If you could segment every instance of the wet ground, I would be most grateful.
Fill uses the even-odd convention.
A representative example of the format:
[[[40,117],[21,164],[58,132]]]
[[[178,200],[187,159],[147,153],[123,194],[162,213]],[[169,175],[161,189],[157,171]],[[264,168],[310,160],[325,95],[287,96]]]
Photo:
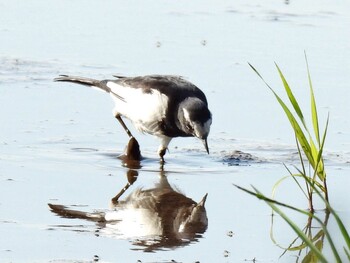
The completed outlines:
[[[297,253],[289,252],[280,258],[283,250],[270,239],[271,211],[265,204],[238,190],[233,184],[248,187],[252,185],[269,195],[275,182],[287,173],[282,164],[297,164],[298,157],[294,145],[294,137],[281,110],[268,90],[247,65],[249,60],[278,91],[283,92],[273,61],[280,65],[306,111],[309,103],[304,52],[308,55],[321,122],[331,113],[325,154],[331,202],[349,227],[350,213],[346,195],[349,182],[350,141],[348,76],[350,71],[348,2],[339,1],[330,5],[325,1],[299,3],[249,1],[204,3],[197,1],[155,2],[83,1],[31,2],[1,1],[0,46],[0,213],[0,262],[194,262],[295,262]],[[206,154],[201,141],[189,138],[175,139],[171,144],[162,170],[156,152],[159,141],[149,136],[139,134],[129,125],[139,142],[144,159],[139,167],[127,168],[120,158],[129,139],[111,114],[113,103],[107,95],[89,88],[53,82],[53,78],[60,74],[72,74],[104,79],[114,74],[141,75],[152,73],[182,75],[197,85],[206,93],[213,116],[213,124],[209,139],[210,155]],[[138,210],[131,200],[141,192],[158,197],[165,191],[188,204],[198,203],[208,194],[205,202],[207,225],[200,228],[188,228],[186,237],[172,230],[165,240],[160,228],[145,229],[155,208],[148,206]],[[114,206],[125,213],[116,214],[112,223],[60,215],[50,210],[49,203],[63,205],[69,210],[93,214],[109,213]],[[277,193],[277,198],[302,208],[307,206],[306,201],[291,180],[283,183]],[[274,218],[274,238],[285,248],[296,237],[279,218]],[[292,214],[294,220],[303,226],[308,219]],[[332,217],[327,225],[338,235]],[[164,207],[169,211],[168,201],[164,201]],[[118,196],[126,185],[125,193]],[[325,242],[325,252],[330,251]]]

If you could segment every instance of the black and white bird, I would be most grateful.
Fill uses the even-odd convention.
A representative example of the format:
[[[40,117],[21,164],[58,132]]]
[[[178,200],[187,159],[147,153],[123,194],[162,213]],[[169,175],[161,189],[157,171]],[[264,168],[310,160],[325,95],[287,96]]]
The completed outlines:
[[[158,248],[183,246],[189,242],[197,240],[206,230],[208,226],[208,219],[205,206],[207,193],[198,203],[183,194],[177,189],[172,187],[169,183],[166,176],[162,174],[154,187],[147,189],[141,188],[137,188],[125,198],[121,199],[121,195],[125,192],[124,189],[112,199],[111,209],[96,210],[89,212],[74,210],[62,205],[56,204],[48,204],[52,211],[58,215],[65,218],[75,218],[98,222],[98,234],[109,237],[125,238],[132,241],[132,243],[141,245],[146,247],[146,251],[152,251]],[[133,172],[137,179],[137,171],[133,170],[128,170]]]
[[[133,77],[129,77],[115,76],[117,79],[107,80],[97,80],[88,78],[64,75],[60,75],[55,81],[71,82],[84,85],[98,88],[110,94],[115,103],[113,113],[125,130],[130,138],[133,136],[122,119],[122,117],[129,119],[138,130],[158,137],[162,140],[157,152],[163,162],[164,156],[171,140],[175,137],[196,137],[203,141],[206,150],[209,154],[207,139],[212,121],[212,115],[208,108],[207,100],[205,95],[200,89],[190,82],[179,76],[165,75],[153,75]]]

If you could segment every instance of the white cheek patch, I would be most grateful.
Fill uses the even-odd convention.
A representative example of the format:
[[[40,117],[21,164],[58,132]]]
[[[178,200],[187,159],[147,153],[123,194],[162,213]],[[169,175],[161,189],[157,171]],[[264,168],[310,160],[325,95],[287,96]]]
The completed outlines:
[[[211,118],[208,120],[203,124],[202,124],[198,122],[194,122],[190,119],[189,112],[185,109],[183,109],[184,115],[185,120],[191,124],[194,129],[194,135],[199,138],[203,138],[208,136],[210,130],[211,122],[212,124],[212,120]]]
[[[189,112],[184,108],[183,107],[184,118],[189,122],[191,122],[189,115]]]
[[[208,136],[210,129],[210,128],[212,121],[210,118],[208,121],[207,121],[202,125],[199,123],[195,123],[194,128],[194,130],[196,137],[200,138],[204,138]]]

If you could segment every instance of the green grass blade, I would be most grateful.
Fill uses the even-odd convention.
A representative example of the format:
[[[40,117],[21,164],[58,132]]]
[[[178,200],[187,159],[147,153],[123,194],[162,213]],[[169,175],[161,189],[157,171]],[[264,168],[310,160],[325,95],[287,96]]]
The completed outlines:
[[[295,97],[288,83],[278,65],[275,63],[285,90],[294,110],[293,114],[291,110],[277,94],[266,82],[257,70],[250,64],[250,66],[269,88],[273,93],[286,115],[295,133],[299,155],[302,167],[302,171],[295,167],[299,174],[294,174],[287,168],[290,174],[297,183],[299,187],[301,187],[296,178],[300,176],[306,181],[307,192],[312,201],[312,193],[317,193],[326,206],[328,212],[327,215],[332,214],[336,220],[339,229],[343,237],[347,247],[343,247],[346,255],[350,261],[350,236],[342,221],[338,215],[329,204],[323,155],[323,150],[328,128],[329,116],[328,116],[324,133],[321,139],[316,101],[307,58],[306,53],[305,56],[310,93],[311,114],[313,130],[312,136],[306,125],[303,114]],[[336,262],[341,262],[341,258],[327,229],[327,224],[322,222],[315,214],[302,210],[266,197],[253,187],[255,192],[236,186],[240,189],[254,195],[258,198],[265,201],[272,209],[282,217],[299,236],[312,251],[303,260],[316,262],[317,258],[324,263],[326,260],[322,255],[322,243],[320,242],[314,244],[314,240],[312,240],[280,210],[278,206],[282,206],[299,212],[307,215],[315,219],[321,226],[335,257]],[[307,176],[303,162],[302,150],[313,169],[313,175]],[[275,185],[274,190],[282,182],[282,180]]]
[[[323,153],[324,146],[327,133],[328,129],[329,121],[329,114],[328,114],[326,122],[325,129],[323,134],[322,139],[320,146],[320,148],[318,154],[317,161],[316,165],[317,165],[317,169],[318,175],[323,182],[325,182],[324,181],[326,177],[326,173],[324,168]],[[320,168],[318,168],[319,164],[320,166]]]
[[[289,109],[278,95],[272,90],[272,91],[285,113],[293,129],[302,149],[310,163],[313,167],[315,164],[311,151],[311,147],[304,133],[299,124]]]
[[[315,97],[314,94],[313,88],[310,71],[309,69],[307,57],[305,52],[305,57],[307,69],[308,78],[310,90],[311,104],[312,121],[313,125],[314,131],[318,145],[320,146],[320,139],[319,126],[317,110]]]
[[[307,247],[307,243],[306,245],[305,242],[302,242],[302,244],[294,246],[290,246],[285,250],[292,251],[299,251]],[[321,242],[323,241],[318,239],[321,239],[324,235],[324,231],[321,229],[317,234],[310,238],[311,241],[315,243],[319,241],[321,241]],[[296,238],[299,239],[299,238],[300,237]]]
[[[305,196],[307,199],[308,197],[308,196],[306,192],[305,192],[303,188],[300,184],[298,180],[297,181],[296,177],[302,177],[301,173],[303,173],[299,170],[298,169],[299,174],[293,174],[288,167],[284,164],[283,164],[286,169],[289,173],[292,178],[295,182],[301,191]],[[276,183],[273,188],[273,192],[274,194],[275,190]],[[281,182],[279,183],[278,184],[282,183]],[[279,181],[280,181],[279,179],[278,183]]]
[[[314,132],[319,146],[320,144],[320,139],[319,128],[318,117],[316,105],[314,94],[314,93],[311,87],[310,86],[311,92],[311,103],[312,121],[314,129]]]
[[[350,237],[348,232],[342,221],[339,216],[335,211],[330,205],[326,199],[322,196],[320,192],[317,188],[312,188],[326,205],[328,209],[329,212],[333,215],[342,234],[344,241],[345,241],[348,248],[349,250],[350,248]],[[340,259],[336,262],[341,262],[340,257],[336,250],[335,246],[331,238],[329,233],[325,227],[323,225],[327,239],[328,240],[334,255],[335,255],[337,259]]]
[[[316,254],[315,254],[313,250],[312,250],[303,258],[302,263],[315,263],[319,262],[319,261]],[[320,240],[316,242],[315,245],[321,252],[323,247],[323,242]]]
[[[313,187],[317,186],[323,193],[324,189],[324,188],[322,184],[316,180],[312,178],[308,178],[308,180],[306,180],[307,185],[312,188]],[[300,174],[294,176],[299,176],[305,179],[306,175],[300,171],[297,167],[294,167]]]
[[[267,85],[268,85],[265,81],[263,77],[262,76],[254,66],[248,62],[248,64],[253,70],[266,84]]]
[[[318,217],[311,213],[297,208],[284,203],[279,202],[275,200],[269,198],[265,196],[255,188],[252,186],[255,192],[249,190],[244,188],[237,185],[233,185],[239,189],[244,191],[266,202],[273,210],[275,212],[281,216],[289,225],[296,233],[307,245],[315,254],[321,262],[327,262],[327,261],[317,247],[313,244],[312,240],[307,237],[304,232],[287,217],[276,205],[282,206],[312,217],[318,222],[320,223],[335,257],[336,262],[342,262],[333,241],[326,227],[323,223]],[[350,248],[350,238],[348,233],[344,225],[339,217],[334,210],[330,207],[328,203],[323,197],[320,192],[317,188],[313,186],[313,189],[327,205],[330,211],[335,218],[348,247]],[[309,181],[311,186],[310,178],[305,175],[305,180]]]
[[[275,65],[277,69],[281,79],[283,83],[283,85],[290,101],[294,109],[302,123],[305,128],[306,128],[304,117],[300,107],[288,83],[278,65],[275,62]]]
[[[348,249],[350,249],[350,238],[349,234],[342,221],[336,212],[332,209],[331,208],[331,212],[334,217],[335,218],[339,228],[347,245]]]
[[[273,199],[267,197],[260,193],[254,192],[245,188],[242,187],[235,184],[233,184],[235,187],[251,195],[252,195],[261,200],[279,205],[285,207],[303,214],[309,216],[312,214],[307,211],[300,209],[297,208],[281,202],[279,202]],[[253,189],[255,189],[254,186]]]
[[[325,130],[323,134],[321,145],[320,144],[320,148],[318,151],[314,150],[316,152],[312,154],[314,155],[318,154],[317,155],[315,159],[315,164],[316,162],[314,169],[314,174],[312,178],[313,181],[315,181],[316,175],[319,177],[324,186],[318,188],[325,194],[326,198],[327,199],[328,199],[328,195],[326,187],[326,174],[324,166],[323,155],[323,150],[327,133],[329,120],[329,115],[328,115],[326,123]],[[314,149],[317,147],[313,144]]]
[[[328,202],[322,195],[318,188],[314,186],[314,185],[311,180],[311,179],[306,176],[304,178],[312,188],[325,204],[328,210],[334,217],[335,218],[339,228],[348,247],[349,249],[350,247],[350,238],[348,233],[343,223],[337,214],[333,209]],[[341,262],[341,260],[333,241],[326,227],[319,218],[314,215],[312,215],[321,225],[325,233],[327,239],[334,255],[336,259],[336,262]]]
[[[319,261],[326,263],[328,262],[321,252],[315,245],[299,227],[285,214],[274,204],[275,202],[266,201],[269,199],[267,198],[268,199],[264,200],[272,209],[284,219],[287,223],[296,233],[307,245],[313,252],[316,257],[317,257]],[[262,196],[264,195],[258,191],[258,190],[254,188],[254,191],[255,189],[257,195]],[[298,211],[299,209],[294,208]]]
[[[289,109],[283,101],[267,82],[264,79],[258,71],[249,63],[248,62],[249,65],[254,71],[261,79],[272,92],[275,96],[280,105],[284,111],[287,117],[290,122],[298,140],[307,158],[313,167],[314,167],[315,163],[312,157],[311,148],[307,139],[304,133],[296,119]],[[300,109],[298,110],[302,117],[302,115],[301,110]],[[292,95],[293,99],[295,100],[294,96]],[[284,75],[281,72],[282,76]],[[296,107],[299,108],[299,106]],[[303,121],[303,116],[302,119]]]
[[[277,189],[280,185],[285,179],[290,178],[290,176],[285,176],[283,177],[276,182],[273,186],[272,191],[272,198],[274,198],[276,193]]]
[[[346,254],[349,261],[350,261],[350,252],[344,247],[345,254]]]
[[[319,177],[322,182],[324,181],[325,176],[323,159],[321,158],[322,156],[322,151],[317,149],[317,147],[316,146],[312,140],[310,140],[311,151],[313,160],[314,160],[314,164],[313,167],[316,173]]]

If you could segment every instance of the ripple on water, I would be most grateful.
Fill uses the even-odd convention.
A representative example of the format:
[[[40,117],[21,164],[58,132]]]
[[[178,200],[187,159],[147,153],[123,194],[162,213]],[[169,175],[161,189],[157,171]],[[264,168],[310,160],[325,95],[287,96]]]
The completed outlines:
[[[95,148],[91,148],[85,147],[87,148],[83,147],[78,147],[76,148],[71,148],[72,151],[77,152],[98,152],[99,150]]]

